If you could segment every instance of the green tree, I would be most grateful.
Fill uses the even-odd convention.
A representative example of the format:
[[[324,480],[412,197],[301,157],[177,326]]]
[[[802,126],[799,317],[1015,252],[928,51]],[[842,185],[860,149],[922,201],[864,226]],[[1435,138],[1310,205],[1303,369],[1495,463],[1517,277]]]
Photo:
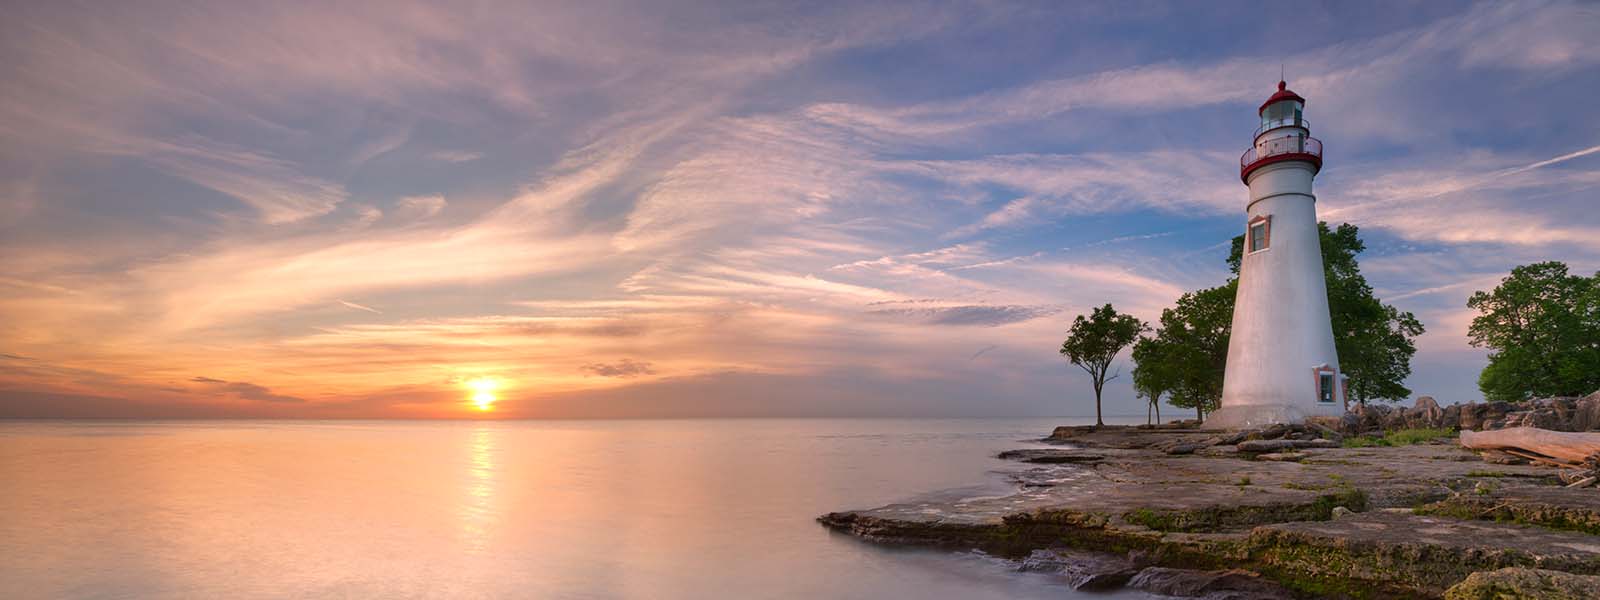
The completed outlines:
[[[1134,382],[1144,381],[1153,388],[1165,387],[1170,395],[1169,403],[1180,408],[1194,408],[1200,421],[1220,404],[1231,326],[1233,303],[1237,287],[1235,279],[1225,285],[1183,294],[1173,308],[1163,310],[1155,336],[1141,341],[1135,348]]]
[[[1413,339],[1425,330],[1413,314],[1382,303],[1360,272],[1357,255],[1365,250],[1356,226],[1346,223],[1331,230],[1326,222],[1320,222],[1318,228],[1336,350],[1342,372],[1349,376],[1349,394],[1363,404],[1372,399],[1398,401],[1407,398],[1412,392],[1402,384],[1411,373],[1410,362],[1416,351]],[[1245,239],[1242,235],[1234,238],[1228,262],[1235,276],[1239,273]]]
[[[1488,366],[1480,373],[1479,386],[1487,399],[1512,401],[1536,397],[1585,394],[1600,389],[1600,272],[1591,277],[1569,275],[1565,263],[1551,261],[1517,267],[1490,292],[1476,291],[1468,301],[1468,307],[1478,311],[1468,330],[1472,345],[1491,349]]]
[[[1087,319],[1082,314],[1075,318],[1068,335],[1059,352],[1072,364],[1079,366],[1090,375],[1095,395],[1097,425],[1103,425],[1101,402],[1105,382],[1114,379],[1117,375],[1107,376],[1109,369],[1117,354],[1134,342],[1147,327],[1143,322],[1131,315],[1118,313],[1110,303],[1093,310]]]
[[[1177,384],[1173,369],[1163,367],[1168,363],[1161,354],[1167,351],[1167,347],[1155,338],[1142,337],[1133,345],[1132,358],[1136,365],[1132,373],[1132,383],[1137,396],[1147,399],[1147,423],[1161,422],[1160,409],[1160,399],[1174,390]],[[1151,415],[1152,410],[1155,418],[1152,422]]]

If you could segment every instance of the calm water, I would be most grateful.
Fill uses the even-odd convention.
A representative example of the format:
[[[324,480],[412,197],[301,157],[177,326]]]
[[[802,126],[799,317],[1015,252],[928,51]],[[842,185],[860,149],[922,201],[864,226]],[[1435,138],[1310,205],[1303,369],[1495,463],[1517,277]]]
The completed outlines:
[[[1043,575],[1012,573],[995,560],[972,554],[884,549],[826,531],[812,519],[831,510],[872,507],[936,489],[1001,485],[989,472],[1005,465],[989,457],[1068,420],[780,420],[468,422],[0,422],[0,598],[228,597],[740,598],[1065,598],[1075,593]]]

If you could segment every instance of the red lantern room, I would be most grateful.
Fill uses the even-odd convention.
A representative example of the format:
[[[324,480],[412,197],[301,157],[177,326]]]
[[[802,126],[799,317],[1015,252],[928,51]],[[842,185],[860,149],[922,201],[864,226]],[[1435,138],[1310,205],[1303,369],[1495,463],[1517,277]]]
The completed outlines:
[[[1258,111],[1261,121],[1256,131],[1253,147],[1243,154],[1240,161],[1241,179],[1248,185],[1250,173],[1261,167],[1279,162],[1294,161],[1310,162],[1318,172],[1322,164],[1322,145],[1319,139],[1309,137],[1309,122],[1303,116],[1305,99],[1286,87],[1286,82],[1280,81],[1276,92],[1263,103]]]

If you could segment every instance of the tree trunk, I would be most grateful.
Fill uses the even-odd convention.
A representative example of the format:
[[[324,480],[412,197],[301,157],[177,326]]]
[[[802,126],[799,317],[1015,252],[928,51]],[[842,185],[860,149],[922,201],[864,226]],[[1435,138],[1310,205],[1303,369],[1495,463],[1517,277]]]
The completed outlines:
[[[1101,389],[1098,385],[1095,387],[1096,401],[1096,407],[1097,417],[1096,426],[1104,426],[1102,417],[1101,400]]]
[[[1516,427],[1504,429],[1485,431],[1461,431],[1460,443],[1463,447],[1477,449],[1519,449],[1537,453],[1571,463],[1583,463],[1587,458],[1600,452],[1600,432],[1579,433],[1550,431],[1531,427]]]
[[[1152,416],[1152,410],[1153,404],[1149,404],[1151,405],[1147,405],[1147,425],[1153,425]]]
[[[1159,423],[1161,422],[1161,418],[1159,410],[1159,402],[1160,395],[1158,394],[1154,396],[1152,404],[1154,406],[1156,422]]]
[[[1204,423],[1204,413],[1203,404],[1197,401],[1196,407],[1197,413],[1197,421]]]

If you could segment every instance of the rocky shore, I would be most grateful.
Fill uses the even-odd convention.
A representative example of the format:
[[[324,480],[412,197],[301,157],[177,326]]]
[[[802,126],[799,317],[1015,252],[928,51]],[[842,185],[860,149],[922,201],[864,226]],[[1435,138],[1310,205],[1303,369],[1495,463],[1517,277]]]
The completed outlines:
[[[1163,595],[1234,600],[1321,597],[1376,598],[1600,598],[1600,490],[1564,488],[1553,467],[1491,463],[1447,435],[1412,445],[1351,447],[1343,431],[1385,430],[1359,415],[1352,422],[1229,433],[1178,427],[1061,427],[1036,447],[1002,453],[1017,465],[1007,472],[1018,490],[1009,496],[942,502],[915,502],[820,516],[823,525],[875,542],[975,549],[1016,560],[1019,569],[1052,573],[1081,590],[1132,587]],[[1406,412],[1446,411],[1424,401],[1412,409],[1392,411],[1407,425]],[[1456,418],[1481,418],[1478,407],[1454,409]],[[1486,409],[1503,424],[1516,410]]]

